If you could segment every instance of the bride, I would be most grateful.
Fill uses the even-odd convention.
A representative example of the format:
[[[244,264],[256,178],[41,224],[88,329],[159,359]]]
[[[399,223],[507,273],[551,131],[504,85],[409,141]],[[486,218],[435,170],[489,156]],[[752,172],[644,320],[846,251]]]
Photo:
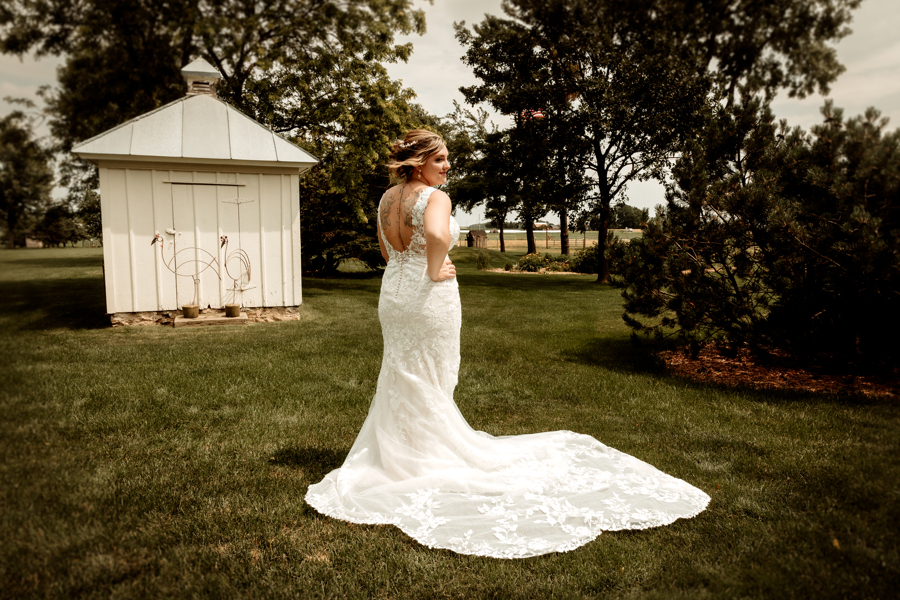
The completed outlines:
[[[384,343],[382,366],[369,413],[344,464],[309,489],[305,500],[320,513],[354,523],[394,525],[427,547],[449,549],[459,553],[504,558],[519,558],[575,549],[606,531],[655,527],[699,514],[710,501],[706,493],[633,457],[606,446],[590,436],[566,431],[495,437],[470,427],[452,400],[460,362],[461,309],[455,269],[447,254],[458,238],[459,226],[451,216],[451,198],[433,187],[445,183],[450,165],[443,139],[430,131],[412,130],[393,145],[388,167],[396,184],[383,195],[378,210],[378,237],[386,263],[378,308]]]

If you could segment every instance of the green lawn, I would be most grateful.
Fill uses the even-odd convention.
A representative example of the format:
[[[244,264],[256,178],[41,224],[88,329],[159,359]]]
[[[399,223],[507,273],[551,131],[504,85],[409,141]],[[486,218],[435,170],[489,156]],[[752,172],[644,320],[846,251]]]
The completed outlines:
[[[355,526],[318,515],[301,500],[308,486],[341,463],[366,415],[381,360],[381,340],[376,311],[380,279],[355,274],[342,279],[305,279],[301,321],[182,329],[158,326],[110,329],[104,311],[100,249],[0,250],[0,281],[6,297],[0,327],[0,598],[324,597],[396,598],[742,598],[890,598],[900,583],[898,481],[900,477],[900,408],[888,401],[723,389],[669,378],[645,349],[630,343],[617,290],[594,284],[595,276],[483,273],[475,270],[473,249],[454,249],[463,303],[462,366],[456,400],[472,425],[496,435],[567,429],[591,435],[706,490],[713,498],[708,510],[694,519],[643,532],[608,533],[575,552],[506,562],[428,550],[389,526]],[[506,262],[493,252],[495,267]]]

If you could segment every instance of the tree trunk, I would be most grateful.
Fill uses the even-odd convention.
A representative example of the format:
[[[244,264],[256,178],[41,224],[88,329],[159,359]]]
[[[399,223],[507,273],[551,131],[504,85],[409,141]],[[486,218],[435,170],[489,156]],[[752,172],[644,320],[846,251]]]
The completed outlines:
[[[8,249],[14,249],[15,245],[15,235],[11,226],[8,231],[7,240],[7,245]]]
[[[505,222],[501,222],[499,228],[499,232],[500,252],[505,253],[504,226]]]
[[[600,229],[598,233],[598,243],[600,255],[597,283],[608,283],[609,279],[609,265],[606,250],[606,243],[610,222],[611,213],[610,206],[611,202],[610,191],[610,186],[608,180],[609,175],[606,170],[605,165],[605,158],[600,147],[599,143],[595,141],[595,152],[598,163],[597,176],[598,174],[598,184],[600,195]]]
[[[527,244],[527,254],[533,254],[537,253],[536,248],[536,244],[534,234],[534,227],[533,220],[529,215],[524,218],[526,232]]]
[[[601,209],[601,227],[598,236],[598,244],[600,248],[601,255],[600,260],[600,270],[599,268],[597,283],[608,283],[609,279],[609,263],[606,251],[606,244],[609,227],[610,218],[608,205]]]
[[[560,242],[561,254],[566,255],[570,254],[568,221],[568,213],[567,208],[563,207],[559,212],[560,222]]]

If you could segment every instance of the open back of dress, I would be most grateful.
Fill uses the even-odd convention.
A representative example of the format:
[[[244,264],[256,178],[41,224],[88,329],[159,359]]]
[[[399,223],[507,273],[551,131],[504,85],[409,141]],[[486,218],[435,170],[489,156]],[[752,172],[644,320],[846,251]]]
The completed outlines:
[[[449,549],[461,553],[514,559],[575,548],[597,537],[603,530],[640,529],[666,524],[702,512],[710,499],[704,492],[637,459],[606,446],[591,437],[567,431],[496,437],[471,429],[452,399],[458,376],[461,315],[457,279],[434,282],[426,275],[424,213],[432,188],[422,188],[411,199],[383,197],[379,209],[383,240],[390,256],[382,281],[379,310],[384,342],[384,352],[377,388],[366,420],[343,466],[310,487],[305,500],[320,513],[354,523],[393,524],[428,547]],[[451,247],[459,237],[459,226],[450,219]],[[392,220],[402,217],[404,222],[398,228]]]
[[[413,224],[413,215],[422,192],[427,189],[429,194],[433,188],[412,188],[407,185],[394,187],[386,192],[379,204],[378,215],[384,243],[396,252],[401,253],[407,250],[414,241],[424,246],[424,239],[419,240],[415,238],[416,229]]]

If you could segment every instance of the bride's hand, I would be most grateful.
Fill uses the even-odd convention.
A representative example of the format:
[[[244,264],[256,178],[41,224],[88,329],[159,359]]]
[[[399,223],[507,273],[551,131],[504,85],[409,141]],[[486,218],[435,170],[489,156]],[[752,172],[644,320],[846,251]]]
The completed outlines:
[[[438,282],[453,278],[456,276],[456,272],[455,267],[450,259],[446,258],[438,274],[438,277],[433,280],[436,282]]]

